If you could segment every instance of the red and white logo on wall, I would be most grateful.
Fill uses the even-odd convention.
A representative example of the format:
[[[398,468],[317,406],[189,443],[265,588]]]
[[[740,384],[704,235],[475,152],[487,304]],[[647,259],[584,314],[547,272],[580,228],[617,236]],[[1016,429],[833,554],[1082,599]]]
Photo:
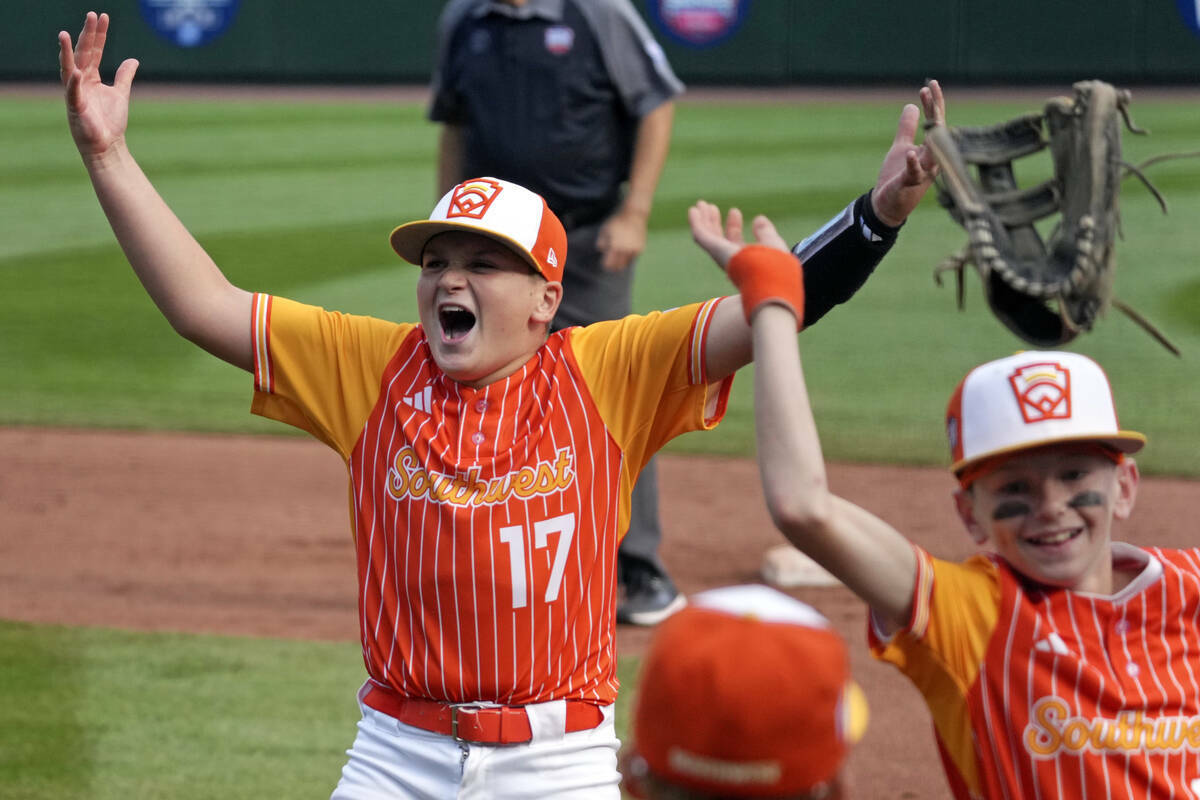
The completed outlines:
[[[654,0],[648,3],[651,16],[657,26],[671,38],[680,43],[695,48],[709,47],[720,43],[731,37],[741,25],[749,11],[750,0]]]

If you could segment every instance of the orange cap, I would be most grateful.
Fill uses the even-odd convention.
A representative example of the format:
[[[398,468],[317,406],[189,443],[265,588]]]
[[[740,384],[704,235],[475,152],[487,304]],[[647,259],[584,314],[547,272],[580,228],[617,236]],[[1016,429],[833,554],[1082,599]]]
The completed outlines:
[[[815,609],[765,585],[745,585],[712,590],[691,597],[688,606],[659,625],[642,666],[626,772],[626,789],[641,798],[637,776],[651,773],[660,780],[692,790],[734,797],[780,797],[805,792],[835,777],[849,746],[860,738],[867,724],[866,702],[860,688],[850,679],[846,647],[841,637]]]

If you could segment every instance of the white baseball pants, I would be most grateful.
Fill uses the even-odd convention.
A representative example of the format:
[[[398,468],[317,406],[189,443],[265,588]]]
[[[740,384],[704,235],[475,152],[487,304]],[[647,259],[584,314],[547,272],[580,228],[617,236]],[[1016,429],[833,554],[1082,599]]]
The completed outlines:
[[[604,721],[594,729],[564,733],[566,704],[561,701],[526,706],[534,737],[528,744],[497,746],[460,743],[449,737],[410,726],[359,702],[362,714],[354,744],[347,752],[349,758],[330,800],[524,800],[620,800],[617,758],[619,743],[615,733],[612,705],[604,709]]]

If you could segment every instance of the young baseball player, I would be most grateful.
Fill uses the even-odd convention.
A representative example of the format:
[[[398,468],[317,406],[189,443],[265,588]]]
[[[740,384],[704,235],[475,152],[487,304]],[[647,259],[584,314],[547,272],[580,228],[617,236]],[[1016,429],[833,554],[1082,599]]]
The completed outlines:
[[[943,561],[915,546],[889,524],[829,491],[795,336],[797,303],[780,303],[766,290],[760,303],[745,305],[753,327],[758,458],[771,517],[786,536],[863,598],[871,608],[869,638],[874,655],[901,668],[926,698],[950,786],[958,798],[1065,798],[1200,797],[1200,550],[1145,549],[1114,541],[1113,530],[1132,513],[1140,475],[1130,454],[1142,448],[1144,436],[1120,429],[1108,379],[1095,361],[1076,353],[1029,351],[985,363],[968,372],[950,398],[946,420],[957,488],[953,501],[968,533],[986,552],[960,564]],[[723,234],[714,208],[693,212],[695,235],[737,284],[788,282],[795,263],[766,219],[755,220],[756,234],[776,247],[744,246]]]
[[[623,787],[634,797],[650,800],[714,800],[718,798],[773,798],[791,800],[833,800],[848,796],[841,767],[849,748],[861,738],[867,723],[866,697],[850,677],[846,644],[826,619],[810,606],[764,585],[722,587],[697,594],[689,606],[657,629],[641,668],[631,741],[622,752]]]
[[[563,227],[538,194],[492,177],[463,181],[444,195],[428,219],[399,226],[390,237],[397,254],[420,267],[417,288],[420,324],[398,324],[336,313],[235,287],[164,203],[130,154],[124,138],[136,60],[122,62],[110,87],[98,75],[109,18],[89,13],[77,43],[60,33],[60,63],[72,135],[118,241],[145,289],[179,334],[254,376],[253,412],[300,427],[335,449],[347,464],[351,523],[357,557],[361,638],[367,680],[359,694],[363,717],[334,798],[616,798],[619,780],[612,709],[617,687],[614,650],[616,549],[628,525],[630,488],[650,455],[680,432],[713,427],[723,415],[732,374],[750,358],[750,333],[738,302],[719,298],[665,312],[547,333],[561,299],[566,240]],[[907,105],[876,185],[802,248],[814,279],[804,313],[818,316],[859,288],[931,181],[929,153],[912,145],[919,109]],[[941,94],[924,89],[927,117],[941,118]]]

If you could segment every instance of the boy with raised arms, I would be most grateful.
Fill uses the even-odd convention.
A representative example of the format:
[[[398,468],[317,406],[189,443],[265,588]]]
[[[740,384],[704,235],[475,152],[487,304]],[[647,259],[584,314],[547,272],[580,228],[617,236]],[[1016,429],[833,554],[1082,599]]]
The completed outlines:
[[[992,360],[971,370],[953,391],[945,416],[956,488],[953,501],[966,530],[984,552],[961,563],[945,561],[915,545],[884,520],[831,492],[804,380],[796,332],[805,306],[795,287],[795,259],[766,218],[753,220],[758,245],[742,246],[737,214],[724,227],[716,207],[702,202],[690,212],[694,236],[740,287],[756,287],[741,295],[753,333],[758,456],[768,511],[786,537],[856,592],[870,607],[869,641],[876,657],[894,664],[917,685],[929,707],[948,782],[959,799],[1200,797],[1200,551],[1134,547],[1114,539],[1114,532],[1133,512],[1140,475],[1131,454],[1143,447],[1143,435],[1120,428],[1108,379],[1098,363],[1078,353],[1030,351]]]
[[[618,689],[615,658],[616,550],[628,525],[630,489],[647,459],[674,435],[718,424],[734,371],[750,359],[750,332],[738,303],[723,297],[667,311],[548,333],[561,299],[567,235],[542,198],[519,185],[485,176],[463,181],[447,192],[428,217],[394,229],[390,244],[403,259],[417,265],[418,325],[334,313],[233,285],[159,196],[130,153],[125,137],[136,60],[123,61],[111,86],[98,73],[109,17],[89,13],[76,45],[60,32],[60,65],[71,131],[105,214],[138,279],[176,331],[202,348],[253,375],[253,411],[304,429],[337,451],[348,467],[351,528],[356,548],[361,642],[367,678],[358,695],[363,717],[333,798],[618,798],[619,790],[612,705]],[[894,240],[897,229],[930,185],[932,161],[913,141],[919,111],[912,104],[905,109],[876,185],[798,249],[810,265],[810,319],[852,296]],[[941,118],[941,97],[935,86],[921,90],[927,117]]]

